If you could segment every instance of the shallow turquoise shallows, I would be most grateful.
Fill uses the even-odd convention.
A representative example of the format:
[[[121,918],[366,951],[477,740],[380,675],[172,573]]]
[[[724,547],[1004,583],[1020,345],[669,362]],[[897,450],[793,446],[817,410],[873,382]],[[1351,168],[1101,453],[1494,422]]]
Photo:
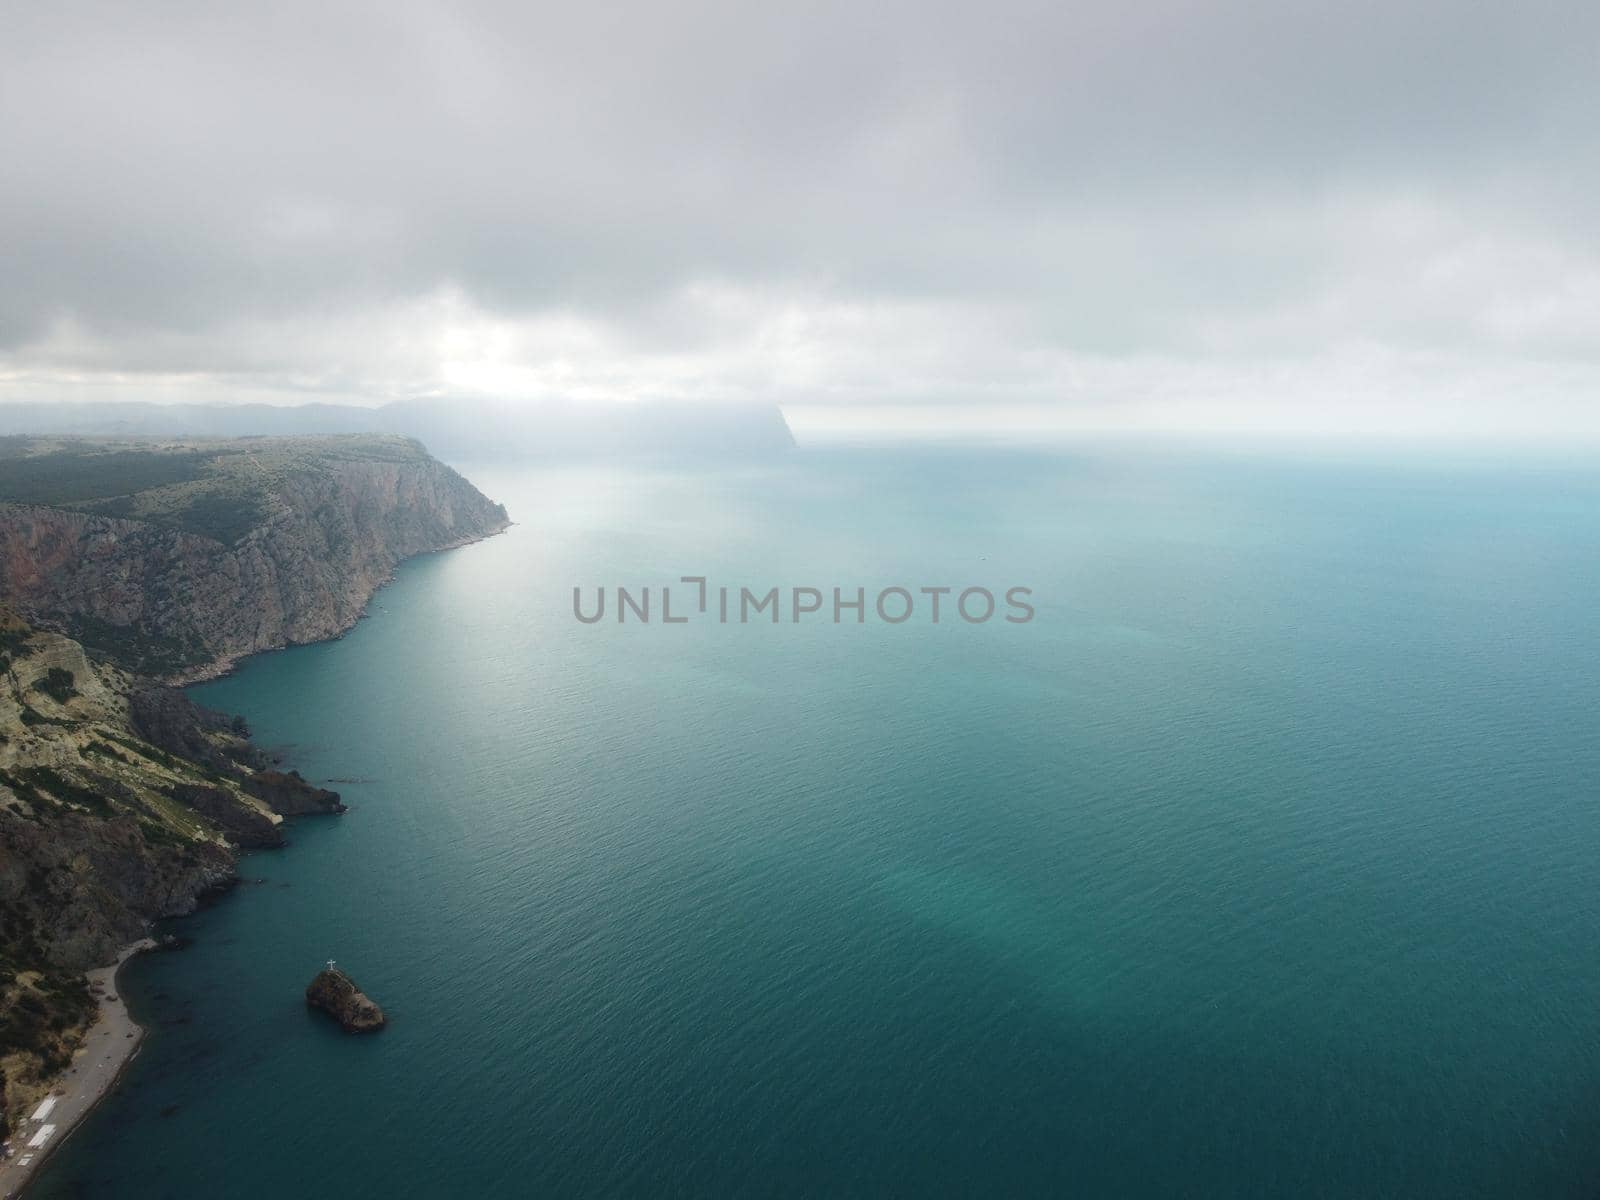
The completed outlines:
[[[122,1088],[62,1151],[37,1192],[49,1198],[1006,1195],[1113,1197],[1582,1197],[1600,1190],[1600,479],[1575,463],[1277,461],[1249,456],[803,451],[772,467],[513,472],[463,469],[521,522],[504,537],[408,564],[344,640],[261,657],[195,697],[248,718],[260,742],[346,795],[347,816],[297,821],[289,849],[244,860],[245,887],[175,929],[195,944],[130,967],[125,989],[153,1033]],[[668,585],[684,574],[738,586],[1031,586],[1033,623],[583,625],[572,618],[572,587]],[[333,957],[392,1015],[383,1034],[351,1038],[303,1005],[302,988]]]

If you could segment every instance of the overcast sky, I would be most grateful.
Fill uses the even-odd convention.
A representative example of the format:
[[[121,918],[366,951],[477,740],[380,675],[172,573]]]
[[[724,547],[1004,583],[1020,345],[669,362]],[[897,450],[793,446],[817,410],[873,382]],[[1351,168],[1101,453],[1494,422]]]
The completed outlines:
[[[1584,0],[1490,5],[1434,2],[750,3],[452,3],[86,4],[0,0],[0,398],[378,402],[424,394],[782,403],[801,428],[1233,428],[1566,433],[1600,428],[1600,5]]]

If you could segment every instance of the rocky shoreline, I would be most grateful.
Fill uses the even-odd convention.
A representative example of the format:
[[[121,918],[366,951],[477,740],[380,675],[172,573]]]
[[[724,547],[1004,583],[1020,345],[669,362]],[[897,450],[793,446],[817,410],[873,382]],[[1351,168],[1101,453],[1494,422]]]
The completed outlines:
[[[229,658],[220,658],[210,663],[188,670],[179,671],[165,678],[164,682],[178,688],[224,678],[236,672],[246,660],[258,654],[269,653],[294,646],[339,640],[355,628],[357,623],[369,616],[370,604],[380,591],[395,580],[396,570],[392,569],[378,580],[359,610],[341,625],[324,635],[267,647]],[[513,526],[515,522],[507,518],[485,532],[463,537],[451,543],[410,555],[403,561],[467,547],[497,536]]]
[[[469,545],[503,531],[510,523],[505,511],[411,441],[359,439],[256,439],[218,451],[221,498],[261,517],[227,542],[173,527],[195,508],[193,483],[181,485],[176,501],[162,490],[61,507],[9,503],[0,463],[0,1141],[86,1063],[100,1069],[89,1025],[102,1014],[82,972],[99,972],[157,919],[190,914],[207,896],[235,885],[240,851],[281,847],[286,817],[344,812],[338,793],[311,784],[252,745],[243,721],[197,707],[176,685],[224,675],[250,654],[341,636],[365,613],[372,597],[407,557]],[[98,462],[94,452],[71,448],[71,469]],[[52,1131],[51,1147],[65,1139],[81,1112]]]
[[[61,473],[74,485],[87,473],[87,485],[52,491],[31,474],[12,468],[20,479],[12,501],[5,493],[7,461],[0,462],[0,596],[38,625],[64,634],[130,672],[179,683],[217,676],[253,653],[334,638],[352,626],[400,563],[416,555],[451,548],[501,532],[510,516],[457,473],[408,439],[331,437],[190,443],[131,451],[124,445],[39,444],[41,460],[62,459]],[[128,496],[118,495],[131,453],[152,459],[143,475],[175,480]],[[107,497],[91,499],[97,462],[105,463]]]

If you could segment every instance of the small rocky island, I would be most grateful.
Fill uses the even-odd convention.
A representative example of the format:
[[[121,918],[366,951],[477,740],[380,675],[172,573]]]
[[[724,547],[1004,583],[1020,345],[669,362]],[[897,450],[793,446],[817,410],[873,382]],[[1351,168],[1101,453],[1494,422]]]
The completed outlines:
[[[306,990],[307,1003],[332,1015],[347,1032],[368,1032],[384,1028],[386,1017],[381,1007],[362,992],[350,977],[330,962],[327,968],[318,973]]]

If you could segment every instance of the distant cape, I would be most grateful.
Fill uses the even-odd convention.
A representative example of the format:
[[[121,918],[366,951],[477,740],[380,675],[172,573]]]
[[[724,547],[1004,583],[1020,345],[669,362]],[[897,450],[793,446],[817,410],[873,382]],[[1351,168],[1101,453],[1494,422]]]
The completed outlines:
[[[298,406],[162,404],[144,402],[0,403],[0,435],[155,436],[225,437],[349,433],[392,433],[415,437],[441,458],[470,461],[532,458],[762,456],[792,449],[794,438],[777,405],[656,404],[598,405],[560,402],[520,405],[483,400],[421,400],[398,402],[375,408],[320,404]]]

